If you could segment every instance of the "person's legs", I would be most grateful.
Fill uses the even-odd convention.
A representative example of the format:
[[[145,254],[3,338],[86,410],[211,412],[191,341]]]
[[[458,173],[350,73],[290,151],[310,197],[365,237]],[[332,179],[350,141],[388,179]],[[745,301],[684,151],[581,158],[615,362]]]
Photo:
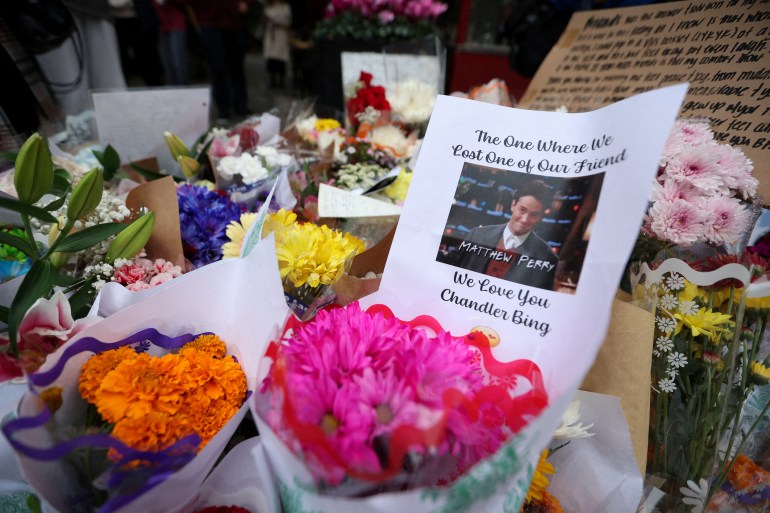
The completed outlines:
[[[222,31],[225,35],[225,46],[227,50],[227,66],[232,88],[233,107],[237,114],[243,115],[248,113],[248,101],[246,89],[246,83],[244,63],[246,44],[246,31],[238,30],[231,31]]]
[[[189,81],[186,34],[186,31],[178,30],[169,33],[170,39],[170,54],[174,75],[172,84],[177,85],[187,85]]]
[[[202,38],[205,46],[211,74],[212,89],[213,95],[218,111],[219,118],[226,118],[230,117],[230,93],[228,85],[228,67],[227,62],[229,58],[227,52],[223,36],[223,31],[202,26],[201,30]]]
[[[169,85],[173,84],[173,78],[174,74],[171,45],[170,33],[164,32],[158,34],[158,51],[161,61],[165,78],[165,84]]]

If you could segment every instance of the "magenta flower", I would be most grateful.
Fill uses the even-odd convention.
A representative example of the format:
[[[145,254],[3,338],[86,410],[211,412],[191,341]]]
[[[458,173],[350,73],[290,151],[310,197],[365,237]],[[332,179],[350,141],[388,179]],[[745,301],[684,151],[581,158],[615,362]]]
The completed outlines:
[[[378,13],[378,19],[379,19],[381,23],[386,24],[390,23],[395,19],[395,15],[392,11],[388,10],[383,10]]]

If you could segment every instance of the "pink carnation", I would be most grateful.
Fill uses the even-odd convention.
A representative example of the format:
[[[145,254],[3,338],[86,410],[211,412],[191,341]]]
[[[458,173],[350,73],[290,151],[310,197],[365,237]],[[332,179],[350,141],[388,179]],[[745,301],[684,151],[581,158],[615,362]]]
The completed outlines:
[[[152,260],[141,257],[135,257],[132,261],[116,269],[112,277],[112,281],[125,285],[128,290],[135,291],[141,291],[161,284],[181,275],[182,271],[181,267],[163,259]]]

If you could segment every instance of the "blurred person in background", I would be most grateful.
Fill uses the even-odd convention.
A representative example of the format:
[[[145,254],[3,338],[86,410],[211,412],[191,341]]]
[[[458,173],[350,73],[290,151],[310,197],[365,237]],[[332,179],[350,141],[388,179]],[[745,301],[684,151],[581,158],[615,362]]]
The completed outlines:
[[[287,66],[290,60],[290,42],[292,18],[292,11],[290,5],[284,0],[267,0],[263,15],[265,20],[265,29],[263,43],[263,52],[270,81],[270,88],[284,88]]]
[[[244,63],[247,40],[246,24],[247,14],[255,0],[190,0],[205,47],[210,70],[214,101],[217,107],[219,121],[223,121],[231,117],[233,112],[238,116],[244,116],[249,114]]]
[[[166,79],[166,84],[176,86],[189,84],[187,45],[187,24],[185,13],[186,0],[151,0],[159,21],[158,28],[158,48]]]

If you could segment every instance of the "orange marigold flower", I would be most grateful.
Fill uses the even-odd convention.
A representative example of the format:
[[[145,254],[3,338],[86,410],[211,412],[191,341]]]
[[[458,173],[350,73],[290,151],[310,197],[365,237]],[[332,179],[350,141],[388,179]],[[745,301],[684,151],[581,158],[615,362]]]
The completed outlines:
[[[205,408],[201,403],[194,405],[186,412],[189,417],[189,421],[192,428],[201,438],[200,451],[210,441],[238,410],[239,406],[233,405],[223,400],[211,401]]]
[[[134,449],[145,451],[158,451],[164,449],[186,436],[193,434],[193,429],[186,415],[170,415],[166,413],[153,411],[146,415],[135,418],[124,418],[115,425],[111,435]]]
[[[105,376],[95,395],[94,403],[102,417],[109,422],[116,423],[125,417],[138,418],[153,412],[176,414],[182,406],[186,394],[194,384],[188,378],[190,367],[189,361],[174,354],[169,354],[159,358],[155,357],[137,358],[121,363]]]
[[[735,490],[743,491],[752,490],[760,486],[766,486],[770,485],[770,471],[766,470],[759,466],[743,454],[739,454],[736,458],[733,467],[728,475],[728,480]]]
[[[183,351],[182,355],[190,360],[190,368],[187,378],[192,384],[190,395],[191,402],[201,403],[201,407],[205,408],[213,401],[221,400],[239,408],[244,399],[247,385],[245,375],[239,364],[231,357],[215,359],[204,353],[194,352],[188,349]]]
[[[226,353],[226,344],[221,338],[213,334],[202,334],[192,341],[186,344],[182,347],[182,351],[189,348],[193,348],[201,352],[207,353],[216,358],[223,358]]]
[[[94,403],[95,395],[101,384],[105,376],[122,362],[132,360],[139,356],[131,347],[124,346],[117,349],[109,350],[92,356],[86,361],[81,370],[81,374],[79,380],[79,391],[81,396],[90,403]]]

